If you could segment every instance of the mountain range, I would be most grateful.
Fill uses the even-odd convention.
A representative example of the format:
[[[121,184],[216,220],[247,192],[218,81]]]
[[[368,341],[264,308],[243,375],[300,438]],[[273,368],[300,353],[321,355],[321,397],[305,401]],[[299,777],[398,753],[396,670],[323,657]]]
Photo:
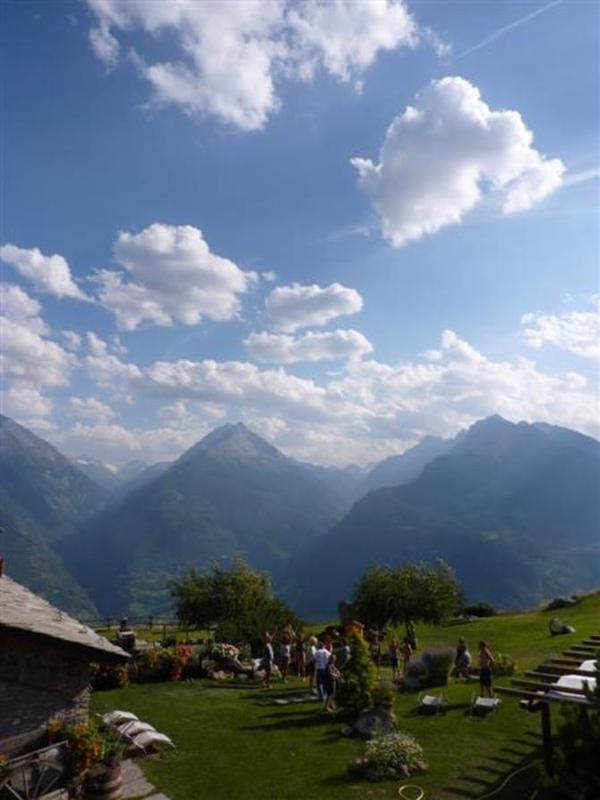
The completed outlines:
[[[366,494],[332,530],[289,563],[286,595],[299,611],[309,616],[333,614],[337,600],[351,595],[353,587],[366,567],[373,562],[391,565],[442,558],[454,567],[468,597],[506,607],[527,607],[551,595],[600,585],[600,442],[572,431],[544,424],[511,423],[497,416],[479,421],[452,441],[446,452],[430,461],[415,479],[401,486],[383,488]]]
[[[368,474],[358,468],[334,469],[292,460],[242,424],[221,426],[173,461],[150,465],[137,461],[116,472],[87,455],[71,461],[46,442],[6,417],[0,417],[0,555],[7,557],[9,574],[66,609],[85,615],[169,613],[168,581],[190,566],[205,568],[213,559],[223,563],[239,552],[254,566],[271,571],[277,590],[306,618],[331,618],[340,599],[350,598],[355,581],[371,562],[394,564],[442,557],[454,567],[469,597],[507,607],[531,605],[552,594],[600,585],[600,506],[597,491],[600,474],[600,442],[573,431],[545,424],[511,423],[497,416],[484,419],[452,439],[426,438],[412,448],[373,467]]]

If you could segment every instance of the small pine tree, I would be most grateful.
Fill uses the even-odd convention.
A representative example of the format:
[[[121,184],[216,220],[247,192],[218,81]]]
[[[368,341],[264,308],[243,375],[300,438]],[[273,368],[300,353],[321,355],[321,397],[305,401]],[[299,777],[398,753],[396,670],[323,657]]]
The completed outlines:
[[[600,772],[598,768],[598,755],[600,751],[600,669],[597,669],[596,688],[586,692],[591,705],[581,706],[565,703],[561,711],[562,720],[557,728],[554,756],[554,775],[546,782],[544,798],[555,800],[597,800],[600,796]]]
[[[369,707],[372,702],[372,694],[376,684],[376,671],[367,645],[362,637],[355,634],[351,638],[350,644],[351,650],[351,656],[342,671],[342,680],[338,694],[338,700],[341,706],[351,712],[357,713],[364,708]]]

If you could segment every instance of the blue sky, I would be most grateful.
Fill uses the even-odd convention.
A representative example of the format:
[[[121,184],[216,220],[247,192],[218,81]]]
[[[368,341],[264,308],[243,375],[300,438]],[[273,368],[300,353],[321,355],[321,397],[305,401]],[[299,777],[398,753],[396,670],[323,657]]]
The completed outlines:
[[[4,198],[1,237],[3,294],[3,410],[73,454],[88,452],[115,464],[131,458],[172,458],[216,424],[241,418],[291,455],[330,463],[365,462],[401,450],[428,432],[447,436],[479,417],[496,411],[512,419],[543,419],[598,435],[598,5],[594,3],[439,2],[404,4],[388,0],[359,3],[271,2],[217,4],[90,2],[6,2],[2,4]]]

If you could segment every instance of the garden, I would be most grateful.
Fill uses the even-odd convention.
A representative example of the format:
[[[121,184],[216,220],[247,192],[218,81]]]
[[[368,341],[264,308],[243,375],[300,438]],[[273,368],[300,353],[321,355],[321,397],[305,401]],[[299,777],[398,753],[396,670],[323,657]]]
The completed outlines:
[[[154,785],[173,800],[190,800],[205,796],[220,800],[273,797],[289,800],[311,796],[321,798],[397,798],[399,785],[409,783],[423,788],[425,800],[485,797],[500,787],[510,773],[531,763],[532,767],[521,771],[509,785],[492,795],[493,800],[529,800],[537,781],[541,739],[539,717],[522,711],[517,703],[506,697],[498,711],[487,717],[474,717],[470,712],[472,695],[478,688],[477,681],[452,680],[442,689],[447,701],[442,714],[424,715],[417,713],[417,692],[391,691],[391,669],[385,664],[375,688],[383,702],[391,701],[397,729],[394,740],[366,742],[340,734],[349,721],[342,710],[339,715],[327,715],[295,676],[287,683],[275,682],[270,693],[241,673],[224,679],[203,677],[202,662],[212,653],[182,650],[190,646],[179,643],[167,648],[192,661],[182,665],[170,656],[167,665],[148,665],[150,670],[158,667],[157,682],[135,682],[92,695],[95,712],[126,708],[165,733],[176,743],[176,749],[143,761],[143,769]],[[600,596],[596,595],[560,612],[565,621],[577,630],[559,642],[548,633],[548,612],[540,611],[419,625],[419,653],[442,651],[454,647],[460,636],[473,645],[484,637],[496,653],[505,653],[509,670],[527,671],[565,647],[566,639],[574,642],[598,631]],[[229,652],[222,657],[245,664],[245,653]],[[387,636],[402,635],[404,631],[390,630]],[[555,726],[559,708],[553,709]]]

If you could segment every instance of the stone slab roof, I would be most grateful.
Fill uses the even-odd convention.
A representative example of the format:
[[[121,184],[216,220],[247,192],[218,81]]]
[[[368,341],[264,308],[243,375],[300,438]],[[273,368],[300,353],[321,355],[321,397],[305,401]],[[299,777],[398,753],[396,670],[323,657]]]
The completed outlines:
[[[52,605],[47,601],[5,575],[0,577],[0,629],[4,627],[47,637],[102,652],[113,657],[125,659],[129,658],[128,654],[118,646],[114,645],[87,626]]]

